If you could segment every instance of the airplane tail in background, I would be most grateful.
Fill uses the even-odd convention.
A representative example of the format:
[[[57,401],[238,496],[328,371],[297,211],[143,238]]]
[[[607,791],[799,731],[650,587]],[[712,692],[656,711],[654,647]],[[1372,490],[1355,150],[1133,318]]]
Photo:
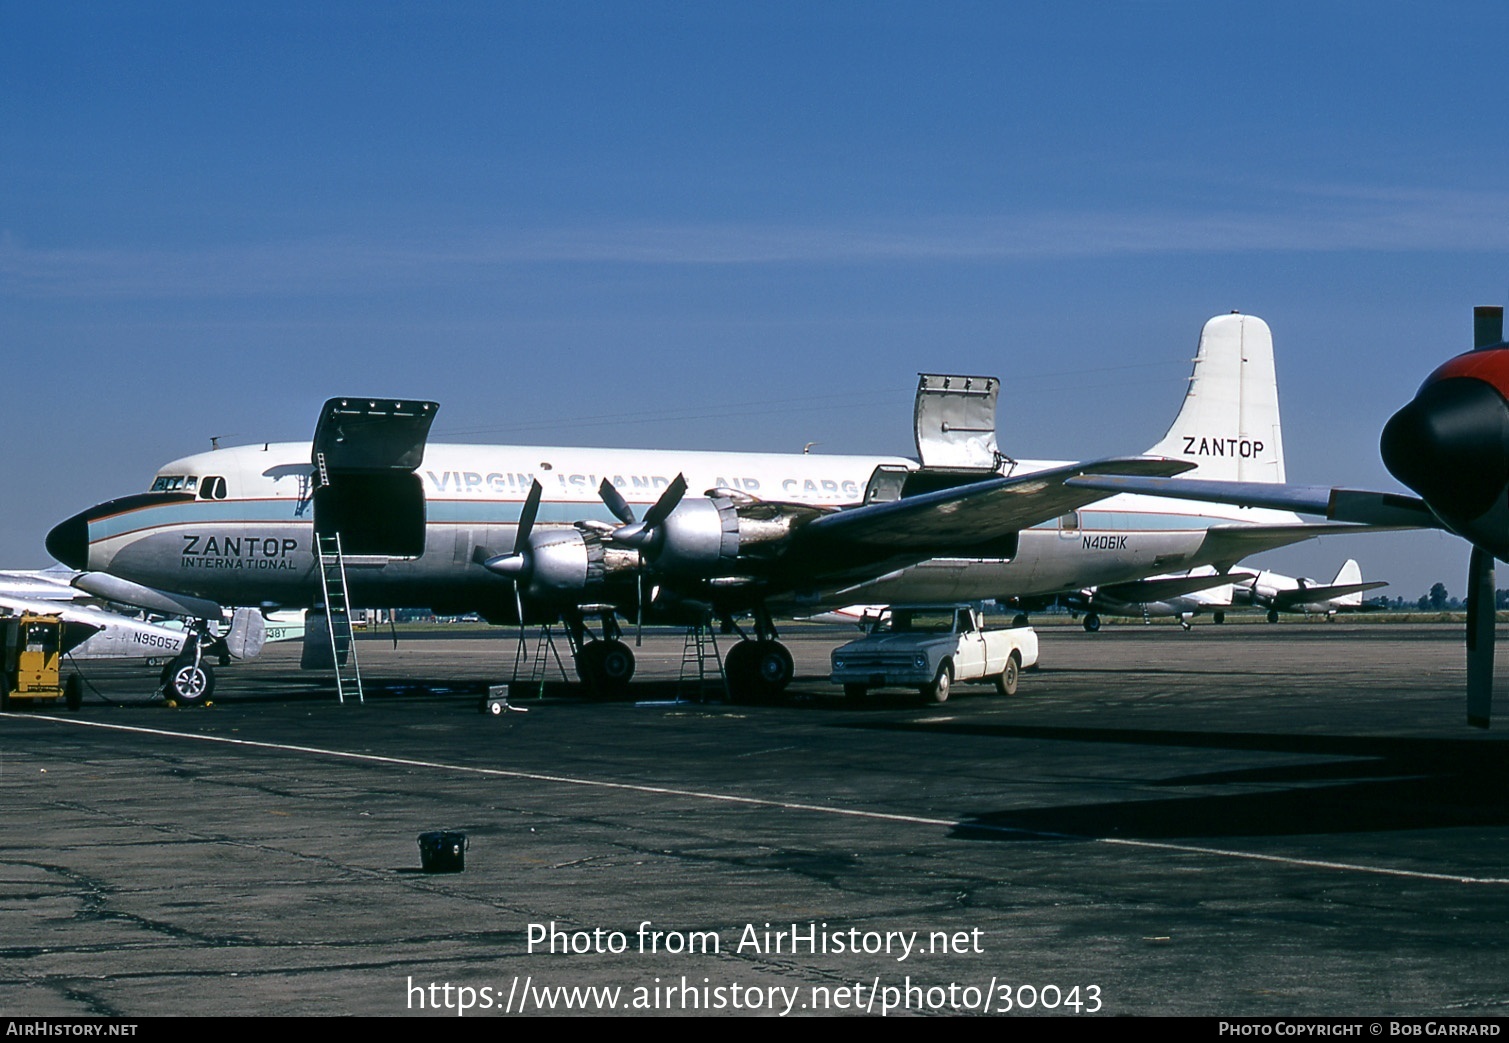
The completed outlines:
[[[1340,569],[1330,585],[1334,587],[1357,586],[1363,583],[1360,567],[1357,561],[1349,558]],[[1360,590],[1352,593],[1340,595],[1330,599],[1336,606],[1343,607],[1361,608],[1362,603],[1362,593]]]
[[[1285,472],[1271,331],[1261,318],[1236,313],[1211,318],[1203,328],[1187,393],[1179,414],[1163,440],[1149,450],[1148,455],[1185,459],[1198,465],[1187,477],[1197,479],[1284,483]]]

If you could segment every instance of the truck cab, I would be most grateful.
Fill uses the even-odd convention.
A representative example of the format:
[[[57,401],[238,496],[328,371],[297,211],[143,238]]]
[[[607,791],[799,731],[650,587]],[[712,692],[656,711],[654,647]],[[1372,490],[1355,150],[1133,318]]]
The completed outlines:
[[[946,702],[954,683],[990,683],[1003,695],[1015,694],[1021,670],[1038,663],[1038,640],[1030,626],[987,629],[979,607],[960,604],[944,606],[893,606],[877,615],[866,636],[833,650],[831,682],[843,685],[847,697],[862,697],[870,688],[914,687],[932,702]]]

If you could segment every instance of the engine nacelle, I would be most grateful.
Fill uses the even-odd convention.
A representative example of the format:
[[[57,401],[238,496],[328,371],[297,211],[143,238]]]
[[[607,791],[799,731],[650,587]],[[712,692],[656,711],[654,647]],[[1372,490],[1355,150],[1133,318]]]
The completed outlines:
[[[646,548],[646,556],[659,571],[674,575],[711,576],[730,566],[738,559],[741,544],[739,515],[734,503],[728,497],[714,497],[683,500],[660,524],[652,544]]]
[[[574,598],[600,585],[605,577],[604,558],[601,538],[596,533],[588,533],[573,528],[536,531],[529,536],[529,574],[524,587],[524,595],[534,599],[557,600]]]

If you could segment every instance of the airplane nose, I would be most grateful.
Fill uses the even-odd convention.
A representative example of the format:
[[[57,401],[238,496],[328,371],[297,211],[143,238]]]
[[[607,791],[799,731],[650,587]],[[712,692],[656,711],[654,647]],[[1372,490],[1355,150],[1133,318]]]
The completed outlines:
[[[88,532],[89,510],[75,515],[56,525],[48,534],[45,542],[47,550],[56,560],[76,570],[87,570],[89,543]]]
[[[1382,433],[1380,449],[1385,466],[1398,480],[1419,494],[1437,514],[1460,531],[1502,499],[1509,482],[1509,404],[1494,386],[1473,377],[1450,377],[1426,383],[1415,397],[1389,420]]]

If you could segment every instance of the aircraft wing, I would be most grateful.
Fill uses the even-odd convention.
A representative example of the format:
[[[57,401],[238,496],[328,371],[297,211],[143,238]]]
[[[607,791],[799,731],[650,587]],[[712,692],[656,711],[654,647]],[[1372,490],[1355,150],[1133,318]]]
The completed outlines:
[[[1099,490],[1103,494],[1122,493],[1149,495],[1188,500],[1203,500],[1321,515],[1335,522],[1347,522],[1369,527],[1410,528],[1447,528],[1421,498],[1404,494],[1317,486],[1162,478],[1100,472],[1071,478],[1065,483],[1078,488]]]
[[[1369,581],[1352,584],[1303,587],[1275,592],[1271,599],[1273,608],[1280,610],[1287,610],[1299,605],[1324,602],[1332,599],[1379,588],[1389,585],[1384,581]]]
[[[996,478],[883,503],[874,503],[818,516],[796,527],[776,569],[767,578],[777,586],[802,587],[844,580],[873,579],[878,573],[935,557],[1008,557],[1015,553],[1016,533],[1105,497],[1100,491],[1067,486],[1068,477],[1086,474],[1172,475],[1191,469],[1186,461],[1141,457],[1109,459],[1048,469],[1019,476]]]
[[[1115,600],[1133,603],[1154,602],[1254,578],[1255,572],[1232,572],[1224,574],[1219,573],[1190,576],[1176,576],[1153,578],[1097,587],[1098,593]]]
[[[828,545],[862,546],[898,552],[917,552],[936,556],[963,551],[1015,533],[1103,498],[1105,494],[1092,488],[1070,485],[1070,479],[1083,475],[1165,476],[1188,472],[1195,465],[1179,460],[1137,457],[1108,459],[1060,467],[1019,476],[999,478],[889,502],[867,505],[819,517],[798,530],[803,540]]]

